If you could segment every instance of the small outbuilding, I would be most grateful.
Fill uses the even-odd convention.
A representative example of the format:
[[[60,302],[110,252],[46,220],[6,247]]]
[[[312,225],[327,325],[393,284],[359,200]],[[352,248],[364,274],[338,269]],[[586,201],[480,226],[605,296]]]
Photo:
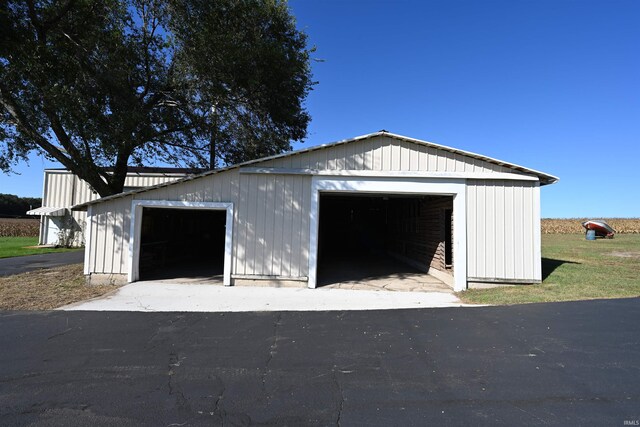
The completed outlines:
[[[84,235],[86,220],[85,212],[79,211],[70,212],[73,206],[98,199],[99,195],[92,189],[90,185],[67,169],[45,169],[43,183],[42,206],[38,208],[27,211],[27,215],[40,216],[39,245],[83,246],[85,242]],[[194,170],[171,168],[143,167],[129,167],[125,180],[124,187],[125,191],[132,190],[175,180],[197,172]],[[105,169],[105,173],[111,173],[110,169]]]
[[[126,282],[157,278],[218,277],[226,286],[243,282],[317,287],[352,268],[362,277],[374,277],[380,267],[407,266],[438,278],[457,291],[484,284],[541,283],[540,187],[558,181],[554,176],[492,158],[382,131],[359,137],[260,159],[80,204],[73,209],[87,211],[85,273],[91,283]]]

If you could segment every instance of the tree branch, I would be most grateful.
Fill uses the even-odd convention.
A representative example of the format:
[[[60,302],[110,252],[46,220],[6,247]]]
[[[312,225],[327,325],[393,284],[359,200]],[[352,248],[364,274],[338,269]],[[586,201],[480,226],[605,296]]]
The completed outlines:
[[[31,22],[36,31],[38,41],[42,44],[45,43],[46,36],[44,29],[39,20],[37,16],[35,5],[33,0],[28,0],[27,2],[29,18],[30,18]]]
[[[175,127],[156,132],[148,136],[150,140],[159,138],[163,136],[178,132],[185,131],[193,128],[193,126],[177,126],[179,127]]]
[[[149,33],[147,26],[147,11],[145,5],[142,5],[141,9],[143,33],[144,57],[146,80],[144,87],[144,89],[139,98],[140,100],[144,99],[149,92],[152,75],[150,67],[150,55],[149,50],[158,26],[157,20],[155,16],[152,17],[151,30]]]
[[[73,143],[73,142],[64,129],[56,113],[47,106],[47,101],[43,98],[43,111],[49,120],[51,128],[62,146],[76,163],[82,163],[82,157],[80,153]]]
[[[204,152],[208,151],[208,147],[196,147],[184,144],[175,143],[163,141],[162,142],[156,141],[156,143],[158,143],[162,145],[166,145],[191,151],[194,153],[200,152]]]
[[[31,138],[33,142],[62,164],[66,168],[75,172],[78,176],[86,181],[102,196],[108,195],[113,193],[106,181],[102,179],[95,165],[83,162],[81,157],[73,145],[73,150],[69,150],[63,145],[67,153],[71,155],[74,149],[77,157],[67,157],[59,148],[52,144],[34,128],[29,125],[29,121],[26,116],[19,108],[17,104],[11,97],[9,92],[0,80],[0,103],[6,110],[13,120],[15,126]]]
[[[31,138],[32,138],[34,143],[43,149],[67,168],[71,168],[73,164],[72,160],[65,156],[63,152],[53,145],[36,130],[29,125],[29,122],[25,115],[19,108],[13,99],[9,95],[9,93],[0,81],[0,103],[7,111],[13,120],[15,126]]]
[[[69,0],[60,10],[56,15],[49,19],[48,19],[44,22],[44,26],[48,29],[50,28],[62,19],[68,12],[75,2],[74,0]]]

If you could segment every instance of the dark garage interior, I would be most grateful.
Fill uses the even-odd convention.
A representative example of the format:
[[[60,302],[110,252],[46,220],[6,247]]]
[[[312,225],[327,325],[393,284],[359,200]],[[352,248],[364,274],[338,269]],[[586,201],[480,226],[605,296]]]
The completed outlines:
[[[140,275],[140,280],[149,280],[185,278],[218,278],[222,280],[224,261],[226,210],[148,208],[143,208],[139,267]]]
[[[400,277],[404,274],[413,274],[435,269],[451,272],[453,262],[451,258],[451,223],[453,200],[451,196],[354,194],[325,193],[321,194],[318,251],[318,286],[388,276]]]

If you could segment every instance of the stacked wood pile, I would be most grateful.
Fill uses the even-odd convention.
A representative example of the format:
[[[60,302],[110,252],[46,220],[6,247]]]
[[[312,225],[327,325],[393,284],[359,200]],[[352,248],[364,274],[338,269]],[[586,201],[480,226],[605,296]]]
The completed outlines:
[[[567,234],[584,233],[585,231],[581,224],[585,221],[591,219],[602,219],[608,223],[618,234],[640,234],[640,218],[580,218],[560,219],[544,218],[541,222],[541,229],[543,234]]]

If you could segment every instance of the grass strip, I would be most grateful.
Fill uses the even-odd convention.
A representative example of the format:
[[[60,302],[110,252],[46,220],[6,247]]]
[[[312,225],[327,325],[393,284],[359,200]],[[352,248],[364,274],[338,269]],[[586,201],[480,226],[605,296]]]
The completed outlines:
[[[489,289],[472,289],[456,294],[466,303],[504,305],[538,302],[568,301],[594,299],[636,297],[640,296],[640,235],[635,234],[623,235],[616,235],[614,239],[599,239],[595,241],[587,241],[583,234],[551,234],[542,236],[542,266],[543,284],[507,286]]]
[[[36,248],[30,247],[38,244],[38,237],[0,237],[0,258],[5,258],[30,255],[49,253],[55,253],[81,250],[78,248]]]

